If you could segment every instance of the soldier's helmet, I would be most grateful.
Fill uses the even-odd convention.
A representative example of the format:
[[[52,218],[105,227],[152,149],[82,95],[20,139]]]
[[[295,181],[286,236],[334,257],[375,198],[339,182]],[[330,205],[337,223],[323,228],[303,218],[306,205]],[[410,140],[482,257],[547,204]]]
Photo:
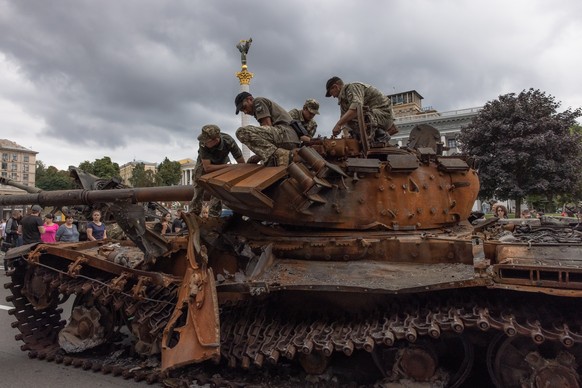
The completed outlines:
[[[202,127],[201,132],[202,133],[198,136],[198,140],[202,143],[206,143],[210,140],[218,138],[220,135],[220,128],[216,125],[210,124]]]
[[[308,110],[310,112],[317,115],[318,113],[319,115],[319,104],[317,100],[313,99],[309,99],[305,101],[304,108]]]

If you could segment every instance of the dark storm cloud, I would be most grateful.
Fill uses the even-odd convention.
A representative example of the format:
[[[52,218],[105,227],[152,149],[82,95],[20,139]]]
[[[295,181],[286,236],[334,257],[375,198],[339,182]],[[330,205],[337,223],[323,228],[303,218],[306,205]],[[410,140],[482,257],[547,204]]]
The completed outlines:
[[[559,45],[572,28],[577,39],[580,29],[575,20],[576,2],[559,2],[549,10],[541,3],[520,2],[514,7],[494,2],[487,6],[460,1],[441,4],[429,1],[370,1],[365,3],[252,1],[243,2],[221,1],[12,1],[0,0],[0,52],[19,68],[19,73],[32,86],[25,90],[5,90],[0,96],[15,103],[32,116],[41,118],[45,125],[41,137],[63,139],[77,147],[120,149],[139,141],[148,142],[191,140],[194,148],[195,130],[212,121],[232,135],[241,119],[234,115],[234,98],[240,87],[234,73],[240,69],[240,55],[235,46],[239,39],[254,38],[248,57],[249,70],[256,74],[251,84],[251,93],[271,98],[287,108],[299,107],[307,97],[321,101],[320,129],[323,135],[329,135],[338,114],[336,100],[324,98],[324,83],[331,75],[339,75],[347,81],[361,81],[373,84],[388,94],[414,89],[425,97],[425,103],[442,111],[477,106],[508,92],[517,92],[528,87],[545,88],[538,62],[554,55],[547,48]],[[562,11],[568,5],[570,13]]]

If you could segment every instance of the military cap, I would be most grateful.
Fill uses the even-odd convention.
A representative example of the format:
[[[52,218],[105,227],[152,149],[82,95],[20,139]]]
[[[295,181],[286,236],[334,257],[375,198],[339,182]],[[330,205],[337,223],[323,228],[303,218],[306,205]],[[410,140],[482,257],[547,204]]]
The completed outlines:
[[[304,108],[306,109],[313,114],[319,114],[319,102],[314,99],[309,99],[305,101]]]
[[[248,92],[244,91],[240,93],[235,97],[235,102],[236,110],[235,114],[238,114],[241,109],[242,109],[243,103],[246,98],[250,96],[253,96]]]
[[[339,81],[342,81],[341,78],[340,78],[336,76],[332,76],[326,83],[326,97],[330,97],[331,95],[329,91],[329,90],[333,85]]]
[[[198,139],[201,143],[205,143],[209,141],[210,140],[218,138],[220,135],[220,128],[216,125],[210,124],[202,127],[201,133],[198,137]]]

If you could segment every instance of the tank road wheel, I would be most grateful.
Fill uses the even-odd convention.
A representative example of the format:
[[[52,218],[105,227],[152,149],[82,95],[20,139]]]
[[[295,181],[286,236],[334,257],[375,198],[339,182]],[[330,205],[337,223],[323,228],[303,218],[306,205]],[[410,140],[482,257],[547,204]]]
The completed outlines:
[[[559,387],[580,388],[580,375],[582,367],[582,345],[577,345],[567,348],[557,341],[547,341],[540,344],[534,343],[530,337],[522,336],[507,337],[503,333],[490,344],[487,354],[487,364],[492,381],[498,387],[510,388],[515,387]]]
[[[321,351],[314,351],[308,354],[300,353],[298,356],[299,363],[307,374],[316,375],[323,374],[329,365],[332,357],[326,355]]]
[[[114,314],[105,306],[99,304],[90,297],[79,296],[75,301],[68,324],[59,332],[58,341],[61,348],[67,352],[72,353],[76,353],[99,346],[107,341],[112,334],[115,323]]]
[[[396,382],[402,380],[412,380],[416,382],[439,383],[451,387],[459,387],[469,375],[474,361],[474,352],[472,344],[462,335],[444,335],[438,339],[422,338],[413,343],[400,341],[389,347],[375,347],[372,356],[381,373],[390,381]]]

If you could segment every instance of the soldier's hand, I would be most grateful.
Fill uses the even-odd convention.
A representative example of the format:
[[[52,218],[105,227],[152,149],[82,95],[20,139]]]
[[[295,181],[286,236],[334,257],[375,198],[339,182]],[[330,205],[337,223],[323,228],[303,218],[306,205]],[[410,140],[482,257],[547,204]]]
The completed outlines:
[[[308,136],[303,135],[303,136],[300,137],[300,140],[303,142],[310,142],[311,140],[312,139]]]
[[[261,158],[257,155],[252,155],[247,161],[247,163],[252,164],[258,164],[261,160]]]

